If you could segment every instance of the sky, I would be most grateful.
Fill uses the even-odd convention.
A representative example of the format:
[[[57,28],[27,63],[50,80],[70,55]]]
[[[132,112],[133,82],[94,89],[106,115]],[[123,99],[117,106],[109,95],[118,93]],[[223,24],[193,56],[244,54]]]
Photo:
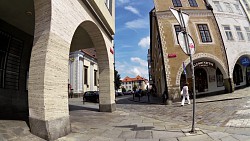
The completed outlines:
[[[153,4],[153,0],[116,0],[116,28],[114,41],[115,45],[115,68],[121,76],[121,80],[127,76],[134,78],[138,75],[148,79],[148,72],[147,53],[149,48],[150,42],[149,32],[150,32],[149,16],[149,12],[153,9],[154,5]]]

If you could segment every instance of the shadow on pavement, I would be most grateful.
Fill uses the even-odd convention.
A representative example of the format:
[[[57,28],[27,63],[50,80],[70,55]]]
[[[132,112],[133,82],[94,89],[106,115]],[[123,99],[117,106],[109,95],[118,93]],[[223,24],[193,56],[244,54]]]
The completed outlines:
[[[82,106],[78,106],[69,104],[69,111],[73,111],[82,110],[94,111],[99,112],[99,109],[97,108],[86,107]]]
[[[195,103],[207,103],[212,102],[225,101],[234,100],[238,99],[242,99],[242,97],[238,98],[230,98],[224,99],[214,100],[210,100],[198,102]]]
[[[130,128],[131,131],[142,131],[149,130],[153,130],[154,127],[152,126],[143,126],[139,127],[136,125],[126,125],[122,126],[115,126],[113,127],[122,128]]]

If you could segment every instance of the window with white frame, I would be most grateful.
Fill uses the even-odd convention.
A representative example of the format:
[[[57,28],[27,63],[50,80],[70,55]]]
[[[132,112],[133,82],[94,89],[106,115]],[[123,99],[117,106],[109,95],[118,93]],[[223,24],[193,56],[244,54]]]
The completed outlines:
[[[243,39],[244,41],[244,37],[240,26],[235,26],[235,29],[237,33],[238,39],[242,41]]]
[[[250,28],[249,27],[245,27],[245,28],[247,35],[248,41],[250,41]]]
[[[229,13],[233,13],[233,10],[230,4],[231,3],[228,3],[224,2],[225,7],[226,5],[227,10]]]
[[[223,10],[219,2],[220,1],[213,1],[214,4],[219,12],[222,12]]]
[[[234,4],[235,8],[238,12],[241,16],[242,14],[242,12],[239,5],[238,4]]]
[[[196,1],[197,0],[189,0],[189,3],[191,7],[198,7],[198,5]]]
[[[231,30],[229,25],[225,25],[223,26],[226,36],[227,36],[227,40],[234,40]]]
[[[212,42],[212,39],[210,34],[209,29],[207,24],[197,24],[199,32],[200,32],[201,39],[203,43]]]
[[[107,7],[110,13],[112,14],[112,0],[105,0],[105,4]]]
[[[181,1],[179,0],[172,0],[172,2],[175,8],[176,7],[182,7]]]

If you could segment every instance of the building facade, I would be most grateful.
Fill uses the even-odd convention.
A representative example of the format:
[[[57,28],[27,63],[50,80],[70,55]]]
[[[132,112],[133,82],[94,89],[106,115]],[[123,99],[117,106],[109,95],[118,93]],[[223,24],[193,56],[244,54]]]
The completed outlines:
[[[69,63],[69,85],[70,83],[72,89],[73,95],[78,97],[82,96],[84,92],[89,91],[97,91],[99,90],[99,86],[98,81],[99,81],[99,77],[98,72],[99,74],[95,49],[93,48],[89,49],[84,49],[79,51],[71,52],[69,58],[70,56]]]
[[[234,83],[232,86],[236,88],[248,85],[250,84],[250,67],[249,69],[250,61],[250,27],[249,20],[247,14],[244,10],[243,6],[240,2],[239,0],[228,0],[226,1],[222,0],[216,1],[208,0],[209,4],[213,7],[213,11],[219,27],[224,43],[226,51],[227,58],[229,66],[229,73],[231,80],[232,78]]]
[[[134,77],[136,78],[131,78],[127,76],[122,80],[121,88],[122,87],[126,89],[126,91],[135,91],[133,90],[134,86],[136,86],[136,90],[143,89],[141,90],[146,90],[148,85],[148,80],[138,75],[139,76]]]
[[[228,66],[225,49],[217,24],[216,20],[210,7],[206,1],[202,0],[172,0],[170,1],[154,0],[155,8],[150,13],[150,28],[151,32],[150,39],[151,37],[150,53],[151,71],[150,73],[154,87],[156,87],[156,92],[160,97],[166,89],[168,96],[168,100],[171,101],[179,100],[180,94],[180,90],[184,83],[188,82],[191,91],[192,89],[192,73],[190,67],[190,58],[184,53],[180,47],[178,38],[178,33],[181,32],[181,27],[169,9],[171,7],[178,9],[180,8],[185,13],[189,14],[189,19],[187,31],[191,36],[195,45],[195,52],[193,55],[195,79],[195,90],[197,94],[205,94],[215,92],[231,91],[230,86],[232,82],[229,77]]]
[[[111,112],[115,110],[114,81],[114,56],[112,51],[114,46],[115,20],[115,0],[56,0],[16,0],[12,1],[0,1],[0,41],[1,46],[0,51],[0,108],[5,110],[0,110],[0,114],[4,119],[17,118],[28,118],[30,127],[32,133],[47,140],[54,140],[69,133],[71,130],[69,117],[68,94],[68,77],[69,53],[86,48],[95,48],[98,57],[99,83],[100,98],[99,99],[99,110],[102,112]]]

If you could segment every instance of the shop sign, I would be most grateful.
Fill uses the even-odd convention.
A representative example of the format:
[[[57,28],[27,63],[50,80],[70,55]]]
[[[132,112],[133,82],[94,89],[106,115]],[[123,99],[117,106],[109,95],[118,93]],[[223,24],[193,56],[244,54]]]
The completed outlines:
[[[245,66],[249,66],[250,65],[250,61],[248,57],[244,57],[240,59],[241,65]]]
[[[207,61],[202,61],[194,63],[194,67],[207,67],[216,68],[215,65],[215,63]]]

